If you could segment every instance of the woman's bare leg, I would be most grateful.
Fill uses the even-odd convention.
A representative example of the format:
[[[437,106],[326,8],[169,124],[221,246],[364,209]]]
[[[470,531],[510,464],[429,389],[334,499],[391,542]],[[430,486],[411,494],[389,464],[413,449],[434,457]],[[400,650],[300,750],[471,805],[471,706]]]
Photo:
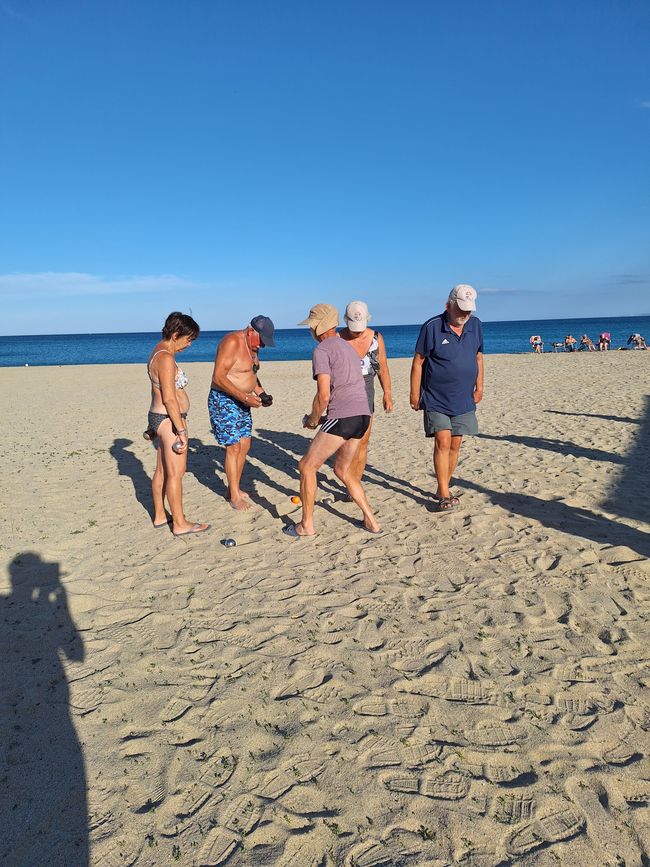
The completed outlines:
[[[300,482],[300,494],[302,505],[302,520],[295,525],[298,535],[316,535],[313,520],[315,499],[317,487],[317,472],[324,462],[342,446],[345,441],[340,437],[325,432],[319,431],[312,441],[306,453],[299,462]]]
[[[165,479],[162,455],[162,446],[160,442],[156,442],[156,466],[151,483],[152,487],[153,507],[154,511],[153,518],[153,524],[159,526],[167,522],[167,516],[164,503],[165,495]]]
[[[363,437],[358,441],[359,445],[351,465],[351,472],[358,481],[361,482],[367,463],[368,446],[372,425],[372,415],[368,428]]]
[[[362,486],[353,470],[353,465],[359,444],[358,440],[350,439],[338,450],[334,465],[334,471],[336,475],[345,485],[351,497],[362,511],[366,528],[377,533],[381,529],[371,509]]]
[[[177,534],[190,530],[194,527],[194,523],[187,520],[184,515],[182,499],[182,480],[186,470],[187,453],[176,454],[171,447],[177,439],[172,430],[171,421],[165,419],[160,426],[158,431],[161,444],[162,459],[164,474],[164,486],[167,500],[172,516],[172,531]]]

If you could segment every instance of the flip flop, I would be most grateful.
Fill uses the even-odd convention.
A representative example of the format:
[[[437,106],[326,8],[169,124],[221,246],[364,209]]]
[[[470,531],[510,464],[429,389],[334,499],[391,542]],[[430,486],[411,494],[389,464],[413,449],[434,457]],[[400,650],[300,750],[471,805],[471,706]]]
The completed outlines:
[[[153,528],[156,529],[160,529],[166,527],[168,527],[172,524],[171,519],[168,519],[166,522],[159,524],[152,523]]]
[[[193,527],[189,530],[178,533],[173,531],[173,536],[178,537],[194,534],[199,534],[205,532],[210,529],[211,525],[209,524],[204,527],[199,523],[195,523]]]
[[[454,506],[453,502],[453,498],[448,497],[446,498],[440,498],[437,503],[436,512],[446,512],[452,510]]]
[[[316,534],[299,534],[296,529],[296,523],[285,525],[282,529],[283,534],[289,537],[299,539],[312,537]]]
[[[445,498],[447,499],[451,502],[452,506],[456,506],[460,504],[460,500],[458,497],[454,496],[450,496],[449,498]],[[432,498],[434,501],[439,503],[441,499],[438,495],[433,495]]]

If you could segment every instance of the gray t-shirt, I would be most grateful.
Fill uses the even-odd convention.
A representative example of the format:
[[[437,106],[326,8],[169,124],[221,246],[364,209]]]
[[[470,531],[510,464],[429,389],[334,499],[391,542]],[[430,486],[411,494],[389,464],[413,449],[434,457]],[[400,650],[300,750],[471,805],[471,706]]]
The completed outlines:
[[[359,355],[350,344],[337,335],[323,340],[314,350],[312,358],[313,377],[315,378],[320,374],[328,374],[330,378],[331,391],[327,414],[328,419],[350,417],[370,414]]]

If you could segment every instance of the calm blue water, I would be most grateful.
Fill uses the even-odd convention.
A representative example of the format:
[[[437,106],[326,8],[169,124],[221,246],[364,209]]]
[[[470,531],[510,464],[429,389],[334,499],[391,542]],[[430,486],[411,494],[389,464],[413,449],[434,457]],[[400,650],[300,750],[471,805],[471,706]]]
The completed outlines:
[[[159,332],[151,333],[9,336],[0,339],[0,366],[146,363],[152,347],[160,337]],[[625,345],[630,334],[636,332],[643,334],[650,342],[650,316],[637,317],[566,319],[484,323],[485,354],[530,352],[529,337],[533,334],[541,334],[547,350],[551,350],[551,342],[562,340],[565,335],[571,333],[578,339],[586,332],[595,343],[600,332],[609,331],[612,336],[612,349]],[[276,348],[263,350],[262,358],[266,360],[302,360],[311,358],[314,343],[307,328],[276,330]],[[389,357],[408,357],[412,355],[420,326],[415,325],[377,327],[384,337]],[[216,345],[226,331],[205,331],[183,355],[183,361],[213,361]]]

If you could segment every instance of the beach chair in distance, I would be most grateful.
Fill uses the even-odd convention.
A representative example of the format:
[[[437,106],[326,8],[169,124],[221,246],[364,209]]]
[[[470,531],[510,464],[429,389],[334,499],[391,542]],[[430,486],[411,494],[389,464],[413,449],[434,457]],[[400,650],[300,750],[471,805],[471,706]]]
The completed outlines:
[[[610,332],[603,332],[599,335],[598,342],[598,351],[609,351],[611,344],[611,336]]]
[[[555,341],[551,344],[554,352],[557,352],[561,350],[564,351],[564,341]]]

